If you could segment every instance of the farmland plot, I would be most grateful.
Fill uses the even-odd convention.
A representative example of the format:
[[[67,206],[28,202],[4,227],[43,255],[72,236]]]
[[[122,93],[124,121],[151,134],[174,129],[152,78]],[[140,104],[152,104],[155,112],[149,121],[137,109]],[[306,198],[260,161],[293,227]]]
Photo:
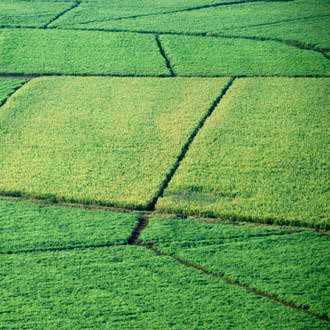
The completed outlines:
[[[93,1],[82,1],[80,6],[71,11],[66,15],[57,20],[52,26],[63,25],[70,25],[96,23],[108,22],[114,20],[118,20],[128,18],[142,17],[152,15],[160,15],[177,11],[182,11],[207,6],[229,2],[226,0],[168,0],[164,1],[144,0],[133,2],[129,0],[117,0],[109,2],[106,0],[95,0]],[[234,0],[231,2],[239,2],[242,0]]]
[[[62,2],[36,2],[8,0],[1,0],[0,5],[0,26],[11,26],[20,27],[24,26],[35,27],[39,27],[43,26],[56,16],[73,6],[75,3],[74,1],[70,1],[66,3]]]
[[[299,224],[329,228],[329,209],[326,202],[330,197],[327,189],[329,166],[327,148],[329,141],[328,127],[329,117],[329,99],[327,92],[330,79],[248,78],[236,80],[214,113],[195,140],[182,163],[156,207],[160,210],[188,213],[209,216],[218,216],[234,219],[249,219],[255,221]]]
[[[178,75],[189,76],[212,76],[216,75],[225,76],[231,75],[240,76],[317,76],[330,75],[330,62],[320,53],[293,47],[288,45],[273,41],[267,41],[226,38],[214,38],[179,36],[169,36],[165,35],[160,38],[175,71]]]
[[[0,289],[1,298],[0,305],[0,327],[11,329],[24,327],[36,329],[110,328],[123,329],[190,329],[194,328],[231,329],[253,329],[257,328],[278,329],[307,328],[312,329],[327,329],[327,324],[298,311],[292,310],[234,286],[229,285],[180,264],[169,257],[160,257],[142,247],[126,246],[95,249],[4,255],[0,257],[2,278]]]
[[[24,195],[47,198],[57,201],[62,200],[140,208],[147,208],[158,193],[181,152],[184,145],[227,83],[229,79],[187,79],[103,78],[54,77],[34,79],[17,92],[0,112],[0,191],[4,194],[19,196]]]
[[[0,253],[39,250],[54,250],[63,248],[88,247],[110,245],[127,243],[130,236],[138,221],[137,217],[133,214],[109,213],[67,208],[35,206],[0,200]]]
[[[328,250],[330,241],[330,236],[306,231],[298,231],[294,229],[276,230],[219,224],[209,224],[195,221],[179,220],[151,219],[148,226],[141,235],[141,242],[152,245],[163,252],[174,255],[191,263],[200,266],[213,273],[222,275],[226,278],[236,282],[244,284],[293,304],[304,307],[316,314],[329,316],[330,304],[330,281],[328,276],[330,269],[330,255]]]
[[[175,13],[171,13],[164,15],[143,16],[118,20],[104,19],[103,15],[96,10],[85,11],[85,14],[80,15],[81,9],[76,8],[52,23],[52,26],[63,27],[73,27],[85,29],[118,29],[152,31],[158,32],[201,33],[221,33],[227,30],[242,28],[259,25],[264,25],[281,22],[304,19],[312,17],[326,16],[329,13],[330,5],[328,1],[321,1],[317,3],[310,1],[259,1],[241,4],[229,5]],[[130,16],[123,13],[122,16]],[[95,8],[94,4],[89,4]],[[88,3],[84,6],[88,7]]]
[[[329,89],[330,66],[329,0],[78,0],[0,0],[0,329],[222,329],[329,329],[330,285],[329,226]]]
[[[290,22],[279,23],[266,26],[260,26],[230,30],[223,33],[225,35],[264,38],[287,40],[302,46],[307,48],[323,50],[330,50],[330,38],[328,28],[330,25],[330,16],[325,17],[312,18]]]
[[[108,74],[127,75],[170,75],[160,54],[153,36],[118,33],[112,34],[99,32],[81,31],[66,31],[19,29],[1,29],[0,34],[0,73],[30,74],[73,74],[104,75]]]

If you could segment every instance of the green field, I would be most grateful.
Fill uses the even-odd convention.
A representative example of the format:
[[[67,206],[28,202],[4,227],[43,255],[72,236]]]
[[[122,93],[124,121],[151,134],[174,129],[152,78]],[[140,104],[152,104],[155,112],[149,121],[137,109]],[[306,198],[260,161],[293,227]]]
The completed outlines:
[[[24,26],[33,27],[38,27],[43,26],[52,20],[56,16],[68,9],[76,3],[73,0],[67,3],[59,2],[41,2],[35,3],[27,1],[11,0],[1,0],[0,5],[0,26],[5,26],[20,27]]]
[[[161,39],[171,61],[173,69],[178,75],[191,76],[215,76],[213,75],[225,76],[314,76],[330,75],[330,62],[320,53],[294,47],[274,41],[266,41],[226,38],[213,38],[182,36],[171,36],[163,35]]]
[[[233,281],[245,284],[294,304],[306,307],[317,314],[330,316],[330,281],[328,275],[330,271],[330,256],[328,251],[330,240],[329,236],[317,234],[312,232],[303,232],[292,229],[272,230],[261,228],[248,228],[219,224],[211,224],[181,220],[152,219],[141,237],[141,241],[148,244],[152,244],[163,252],[180,257],[194,264],[200,265],[213,273],[220,274]]]
[[[16,93],[0,112],[0,191],[5,194],[17,196],[23,195],[84,203],[92,203],[139,208],[146,208],[157,194],[180,153],[182,146],[223,89],[228,79],[171,79],[68,77],[52,77],[32,80]]]
[[[169,74],[163,59],[159,54],[154,36],[118,33],[113,34],[91,31],[64,31],[29,29],[0,29],[0,73],[27,74],[40,74],[103,75],[111,74],[118,75],[150,75],[154,76],[161,75],[165,76]]]
[[[330,15],[330,0],[0,0],[0,329],[51,329],[250,330],[260,329],[293,330],[330,329],[330,212],[329,203]]]
[[[166,329],[219,328],[252,329],[256,328],[279,329],[327,329],[327,324],[297,310],[291,310],[284,306],[249,292],[245,289],[225,282],[177,262],[172,254],[199,263],[215,272],[221,267],[222,271],[232,277],[238,276],[248,283],[251,277],[250,269],[242,266],[254,267],[243,258],[249,256],[243,246],[249,237],[259,237],[262,244],[279,253],[271,266],[278,279],[265,280],[266,269],[261,269],[257,285],[270,292],[280,280],[285,284],[295,284],[290,289],[291,297],[294,301],[296,290],[307,290],[308,286],[291,278],[293,272],[304,271],[305,275],[316,272],[311,280],[317,280],[320,289],[327,284],[324,243],[328,239],[310,232],[289,235],[293,229],[264,227],[254,228],[177,220],[151,219],[141,238],[145,243],[152,244],[170,255],[161,257],[141,246],[124,245],[137,218],[132,215],[39,206],[0,201],[1,214],[0,221],[5,234],[0,235],[2,245],[0,255],[2,279],[0,289],[0,327],[6,329],[29,328],[37,329],[74,328],[111,328]],[[314,265],[302,264],[304,252],[300,250],[299,242],[289,247],[290,258],[282,256],[283,248],[273,242],[300,235],[305,235],[305,249],[318,255]],[[310,305],[318,312],[327,307],[326,292],[321,292],[318,304],[314,305],[313,297],[320,292],[309,295],[306,291],[303,297],[306,306]],[[271,251],[259,251],[255,238],[249,243],[256,249],[250,252],[258,256],[258,263],[264,266]],[[242,269],[234,268],[233,257],[230,253],[236,253],[240,259]],[[214,251],[218,244],[220,250],[226,249],[227,258],[221,261],[221,254]],[[24,238],[20,245],[15,242],[20,236]],[[282,266],[282,273],[277,274],[280,262]],[[103,247],[95,248],[95,245],[105,243]]]
[[[100,212],[77,209],[69,209],[45,207],[31,205],[27,205],[0,200],[0,221],[1,225],[0,238],[0,253],[16,253],[22,251],[45,250],[53,250],[69,248],[104,246],[128,243],[127,242],[138,222],[138,218],[134,214],[112,213]]]
[[[157,205],[157,209],[162,210],[195,214],[207,216],[218,216],[233,219],[252,219],[263,222],[294,223],[329,228],[329,208],[326,202],[329,198],[328,183],[329,166],[327,148],[329,141],[328,129],[330,100],[327,94],[329,79],[246,78],[236,80],[208,122],[195,140],[164,195]]]

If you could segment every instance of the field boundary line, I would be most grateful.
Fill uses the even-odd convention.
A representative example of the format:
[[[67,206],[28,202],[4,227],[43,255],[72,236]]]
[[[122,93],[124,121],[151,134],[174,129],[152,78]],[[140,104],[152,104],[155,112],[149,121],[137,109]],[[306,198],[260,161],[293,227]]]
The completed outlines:
[[[61,12],[54,17],[40,28],[44,29],[47,29],[49,25],[67,13],[72,10],[76,8],[81,4],[80,1],[76,1],[74,4],[65,10]]]
[[[169,72],[171,77],[175,77],[176,75],[171,65],[171,63],[167,55],[159,37],[159,35],[156,35],[155,38],[159,51],[162,57],[164,58],[166,66]]]
[[[148,226],[149,222],[149,217],[145,215],[141,215],[140,217],[139,215],[139,221],[136,227],[133,231],[131,235],[128,240],[128,245],[136,245],[143,230]]]
[[[1,109],[9,100],[14,94],[30,81],[28,78],[27,80],[22,82],[22,84],[14,88],[13,88],[12,92],[9,93],[5,99],[0,102],[0,112],[1,110]]]
[[[229,285],[238,287],[250,293],[264,298],[272,302],[301,312],[306,314],[311,317],[318,319],[322,321],[330,322],[330,318],[326,316],[319,315],[309,311],[308,307],[297,305],[298,304],[288,302],[266,292],[253,288],[246,284],[235,281],[228,278],[222,273],[216,273],[208,270],[202,266],[196,264],[172,254],[166,253],[157,248],[152,245],[140,243],[137,243],[135,246],[143,247],[154,252],[158,256],[164,256],[169,257],[173,259],[184,266],[195,270],[206,275],[214,278],[219,279]]]
[[[217,107],[220,102],[230,88],[234,82],[236,78],[232,77],[222,89],[221,92],[213,102],[206,113],[201,119],[197,125],[194,129],[186,142],[181,149],[181,151],[177,158],[175,163],[170,170],[166,176],[159,190],[153,199],[149,203],[146,208],[146,209],[151,211],[155,210],[155,207],[158,200],[163,194],[169,183],[175,174],[180,165],[182,161],[185,157],[189,149],[195,138],[200,131],[203,127],[206,121],[212,114]]]
[[[127,20],[153,16],[160,16],[173,14],[178,13],[194,11],[198,11],[200,10],[219,7],[245,4],[263,2],[265,3],[270,2],[290,2],[295,0],[243,0],[239,1],[230,1],[211,4],[202,5],[198,6],[179,9],[156,13],[152,13],[140,14],[122,17],[101,19],[83,22],[75,24],[83,25],[87,24],[104,22],[115,21]]]

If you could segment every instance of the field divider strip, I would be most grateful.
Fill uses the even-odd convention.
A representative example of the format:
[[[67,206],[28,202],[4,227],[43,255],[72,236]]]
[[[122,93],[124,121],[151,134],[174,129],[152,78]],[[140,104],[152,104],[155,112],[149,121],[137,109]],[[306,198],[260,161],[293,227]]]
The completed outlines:
[[[206,113],[199,122],[195,128],[192,132],[187,141],[183,146],[179,155],[178,156],[176,161],[166,176],[158,192],[155,196],[150,202],[146,208],[147,210],[151,211],[155,210],[156,203],[157,203],[159,198],[163,196],[163,194],[169,183],[175,174],[180,165],[182,161],[185,157],[189,149],[195,138],[199,132],[203,127],[206,121],[212,114],[217,107],[221,100],[225,95],[234,82],[236,78],[233,76],[222,90],[220,94],[214,101]]]
[[[162,57],[164,58],[166,66],[169,72],[171,77],[175,77],[176,75],[171,65],[171,63],[167,55],[159,37],[159,35],[156,35],[155,38],[159,51]]]
[[[17,88],[13,88],[12,92],[8,94],[6,98],[2,101],[0,103],[0,111],[2,106],[3,107],[15,93],[19,90],[31,80],[27,80],[23,82],[22,83],[21,85],[16,87]],[[1,79],[1,75],[0,77]]]
[[[202,5],[198,6],[179,9],[174,10],[170,10],[165,12],[154,13],[140,14],[128,16],[113,18],[108,18],[96,20],[87,21],[76,24],[82,25],[94,23],[99,23],[113,21],[118,21],[134,19],[153,16],[160,16],[178,13],[186,12],[197,11],[205,9],[214,8],[225,6],[239,5],[244,4],[262,2],[266,3],[269,2],[290,2],[295,0],[243,0],[239,1],[232,1],[222,2],[211,4]]]
[[[65,10],[61,12],[54,17],[48,22],[41,27],[43,29],[47,29],[49,25],[67,13],[72,10],[76,8],[80,5],[80,1],[76,1],[74,4]]]
[[[184,259],[179,257],[162,251],[150,244],[137,243],[136,246],[143,247],[154,252],[158,256],[164,256],[169,257],[186,267],[198,271],[203,274],[214,278],[219,279],[229,285],[238,287],[250,293],[264,298],[272,302],[295,310],[306,314],[311,317],[318,319],[322,321],[330,322],[330,318],[326,316],[320,315],[310,312],[308,307],[297,305],[297,304],[285,301],[275,296],[260,290],[258,290],[246,284],[235,281],[228,278],[222,273],[215,273],[208,270],[202,266],[188,261]]]

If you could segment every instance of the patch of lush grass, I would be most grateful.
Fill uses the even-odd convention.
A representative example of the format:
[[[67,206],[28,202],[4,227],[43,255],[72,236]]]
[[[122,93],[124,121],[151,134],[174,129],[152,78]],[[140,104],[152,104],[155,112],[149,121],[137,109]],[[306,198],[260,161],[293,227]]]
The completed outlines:
[[[47,252],[0,256],[1,269],[0,302],[0,327],[8,329],[26,328],[35,329],[76,329],[80,328],[153,329],[300,329],[327,329],[327,324],[299,312],[254,295],[240,288],[227,285],[220,280],[205,275],[193,269],[187,268],[169,257],[160,257],[149,251],[140,247],[128,246],[96,249],[67,251],[63,252]]]
[[[1,0],[0,5],[0,26],[23,26],[38,27],[42,26],[50,21],[54,17],[60,13],[71,7],[75,2],[72,1],[67,3],[59,2],[41,2],[35,3],[28,1]]]
[[[240,39],[222,38],[189,37],[185,36],[173,36],[163,35],[161,40],[173,67],[177,74],[189,76],[200,75],[204,76],[215,75],[274,76],[283,76],[330,75],[330,63],[322,54],[301,49],[277,42],[273,41],[264,41]]]
[[[228,31],[224,31],[224,34],[236,36],[256,37],[267,38],[275,38],[285,40],[297,41],[303,45],[313,47],[320,49],[330,49],[330,36],[329,32],[330,20],[330,16],[326,17],[314,18],[293,22],[287,22],[263,26],[259,26],[247,28],[236,29]]]
[[[24,80],[12,79],[4,78],[0,78],[0,105],[7,99],[8,95],[9,95],[15,91],[18,88],[25,82]]]
[[[23,73],[28,74],[32,73],[49,74],[102,74],[137,75],[168,75],[168,71],[157,47],[154,36],[119,33],[110,34],[102,32],[53,30],[11,29],[0,30],[0,73]]]
[[[328,251],[330,240],[329,236],[306,231],[289,235],[278,235],[281,231],[269,230],[265,232],[261,229],[254,229],[218,224],[201,223],[184,220],[151,219],[147,228],[142,233],[141,240],[146,243],[152,243],[162,251],[179,257],[201,266],[214,273],[221,274],[227,278],[270,294],[290,303],[309,308],[310,311],[316,314],[330,316],[330,282],[329,278],[330,264],[330,256]],[[266,234],[270,236],[261,237]]]
[[[36,206],[0,200],[0,252],[11,252],[38,249],[50,249],[79,247],[93,245],[109,245],[127,242],[138,222],[137,216],[131,214],[127,214],[90,211],[80,209]]]
[[[62,200],[130,207],[147,207],[157,194],[186,142],[228,81],[228,79],[186,79],[132,78],[52,77],[34,79],[17,92],[0,112],[0,191],[5,194],[34,196]]]
[[[102,23],[110,21],[114,19],[143,15],[161,14],[166,12],[207,5],[224,2],[228,2],[228,0],[168,0],[164,1],[146,0],[141,0],[132,2],[131,0],[115,0],[110,2],[106,0],[97,0],[92,2],[88,1],[81,3],[79,7],[76,8],[54,22],[51,26],[63,26],[81,24],[81,23],[85,24],[89,22],[94,23]],[[236,2],[241,0],[232,0]]]
[[[210,216],[217,216],[234,219],[242,219],[265,222],[288,223],[330,228],[328,179],[329,167],[328,147],[329,141],[328,127],[329,117],[329,79],[251,78],[237,79],[216,110],[196,138],[182,163],[156,207],[160,210],[189,213]]]
[[[218,223],[208,223],[200,221],[188,220],[171,220],[159,218],[155,218],[150,220],[147,228],[142,233],[140,241],[155,244],[159,243],[163,244],[167,243],[172,246],[174,245],[190,247],[198,246],[219,244],[223,243],[223,240],[232,239],[243,240],[252,237],[262,237],[268,235],[277,235],[291,233],[292,231],[301,233],[302,229],[286,227],[273,226],[261,224],[257,226],[256,224],[242,225]]]
[[[325,1],[316,2],[312,1],[296,1],[279,2],[264,2],[248,3],[236,5],[220,6],[221,7],[162,15],[114,21],[97,20],[100,16],[92,11],[82,19],[78,17],[75,23],[74,14],[77,9],[70,14],[64,16],[54,24],[58,26],[75,26],[81,28],[123,29],[141,30],[145,30],[161,32],[189,32],[222,33],[228,30],[289,20],[302,19],[310,17],[324,16],[329,12],[330,8],[329,2]],[[79,24],[84,20],[87,22],[92,21],[88,24]]]

